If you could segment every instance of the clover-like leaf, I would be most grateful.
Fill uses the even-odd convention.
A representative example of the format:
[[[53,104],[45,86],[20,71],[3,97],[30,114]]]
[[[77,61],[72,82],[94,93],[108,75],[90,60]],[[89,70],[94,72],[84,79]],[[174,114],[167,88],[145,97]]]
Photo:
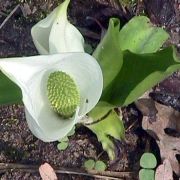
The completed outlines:
[[[140,162],[140,166],[144,168],[151,168],[152,169],[156,167],[157,163],[156,156],[155,158],[154,154],[150,153],[144,153],[141,157]]]
[[[107,167],[105,163],[102,161],[98,161],[100,160],[96,161],[95,165],[94,169],[95,167],[95,170],[100,171],[105,171]]]
[[[95,161],[93,159],[89,159],[85,161],[84,164],[85,169],[90,170],[94,169],[95,165]]]
[[[63,150],[67,149],[67,148],[69,144],[68,142],[63,141],[59,143],[58,143],[57,147],[59,150]]]
[[[139,179],[142,180],[154,180],[155,178],[155,171],[150,169],[141,169],[139,172]]]

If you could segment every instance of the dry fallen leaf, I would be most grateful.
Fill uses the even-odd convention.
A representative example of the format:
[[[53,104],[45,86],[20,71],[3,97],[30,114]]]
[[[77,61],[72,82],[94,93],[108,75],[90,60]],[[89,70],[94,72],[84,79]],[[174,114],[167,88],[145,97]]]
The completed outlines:
[[[168,159],[165,159],[163,163],[164,164],[159,165],[156,170],[155,176],[155,180],[173,180],[173,173],[171,165]]]
[[[39,172],[42,179],[43,180],[57,180],[58,179],[54,170],[48,163],[45,163],[39,167]]]
[[[166,159],[168,159],[169,160],[173,170],[177,175],[180,175],[180,165],[177,159],[176,155],[180,153],[180,138],[179,136],[175,137],[174,136],[170,136],[170,134],[166,134],[166,129],[170,129],[177,132],[178,135],[180,132],[179,123],[180,125],[180,112],[177,111],[170,107],[157,103],[156,102],[152,103],[152,99],[145,99],[147,100],[142,99],[138,100],[136,104],[136,105],[143,115],[142,125],[143,129],[147,131],[147,133],[153,137],[156,141],[159,147],[162,161]],[[153,112],[153,114],[151,113],[146,113],[147,111],[149,112]],[[151,106],[148,105],[151,104]],[[156,109],[157,111],[154,110]]]

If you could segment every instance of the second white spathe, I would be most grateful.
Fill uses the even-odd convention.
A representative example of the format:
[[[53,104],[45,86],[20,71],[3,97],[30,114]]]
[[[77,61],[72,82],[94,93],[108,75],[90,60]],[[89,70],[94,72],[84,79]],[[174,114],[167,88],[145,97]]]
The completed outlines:
[[[84,52],[84,39],[80,32],[79,32],[77,28],[70,23],[69,22],[67,18],[67,8],[69,4],[70,0],[66,0],[56,8],[44,19],[40,21],[32,27],[31,32],[31,36],[32,34],[33,41],[39,53],[43,55],[50,54],[69,52]]]

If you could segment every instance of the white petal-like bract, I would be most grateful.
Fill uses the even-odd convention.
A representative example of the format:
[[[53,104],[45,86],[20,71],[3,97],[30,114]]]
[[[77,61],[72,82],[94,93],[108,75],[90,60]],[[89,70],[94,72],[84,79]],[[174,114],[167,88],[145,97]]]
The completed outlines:
[[[21,88],[23,96],[23,102],[25,106],[26,119],[31,130],[35,136],[46,142],[58,140],[67,135],[67,134],[78,120],[87,113],[97,104],[102,92],[103,84],[103,79],[101,70],[99,65],[95,59],[91,56],[85,53],[64,53],[60,54],[41,56],[37,56],[17,58],[1,59],[0,62],[0,70],[5,74]],[[65,72],[71,76],[74,80],[79,90],[80,94],[80,105],[77,109],[74,117],[68,119],[64,119],[57,115],[52,109],[49,103],[47,95],[47,80],[50,74],[55,71],[61,71]]]
[[[67,52],[84,52],[84,39],[80,32],[78,31],[76,27],[69,23],[68,19],[67,18],[67,8],[70,1],[71,0],[66,0],[61,4],[49,14],[46,18],[42,20],[32,27],[31,32],[31,36],[32,34],[33,41],[37,49],[40,54],[53,54]]]

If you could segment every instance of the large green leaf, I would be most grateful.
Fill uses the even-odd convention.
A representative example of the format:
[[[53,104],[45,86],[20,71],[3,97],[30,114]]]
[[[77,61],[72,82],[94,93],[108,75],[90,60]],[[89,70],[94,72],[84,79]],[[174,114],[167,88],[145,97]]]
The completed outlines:
[[[104,81],[104,86],[103,93],[101,99],[103,101],[105,101],[117,106],[122,105],[127,105],[135,100],[146,91],[169,75],[177,69],[179,69],[175,67],[172,71],[167,70],[169,66],[174,65],[172,53],[168,49],[166,53],[166,50],[156,54],[148,54],[157,52],[169,36],[163,29],[153,26],[148,18],[144,16],[141,16],[132,18],[119,32],[120,23],[118,19],[112,18],[109,23],[109,27],[105,36],[102,40],[93,54],[93,55],[98,61],[102,69]],[[146,54],[144,55],[139,55],[137,54]],[[163,60],[166,55],[168,56]],[[130,52],[124,50],[130,50]],[[159,70],[162,73],[158,73]],[[134,52],[135,54],[131,53]]]
[[[112,18],[110,20],[108,29],[104,37],[101,41],[96,49],[93,54],[93,55],[97,60],[101,67],[103,74],[103,78],[104,84],[103,82],[104,90],[112,83],[112,82],[119,72],[121,68],[122,64],[122,58],[123,58],[119,42],[117,39],[119,34],[120,27],[120,23],[118,19]]]
[[[121,30],[119,34],[119,41],[118,41],[120,46],[123,51],[125,50],[129,50],[132,52],[140,54],[145,53],[152,53],[158,51],[159,49],[162,45],[168,38],[169,37],[168,33],[161,28],[160,28],[153,26],[148,18],[144,16],[137,16],[133,18],[121,29]]]
[[[97,136],[98,140],[102,143],[103,149],[107,151],[110,159],[114,159],[114,144],[110,136],[120,140],[123,136],[124,128],[116,113],[112,110],[114,106],[121,106],[130,104],[134,101],[146,91],[169,75],[176,70],[180,68],[179,62],[173,58],[173,48],[168,48],[162,51],[155,53],[163,44],[168,39],[168,35],[162,28],[153,27],[148,18],[144,17],[134,17],[130,22],[125,25],[119,33],[119,28],[120,24],[118,19],[113,18],[110,21],[107,33],[98,46],[93,55],[98,61],[102,69],[104,80],[104,85],[103,94],[100,101],[97,105],[88,115],[96,122],[88,126]]]
[[[96,113],[91,113],[91,118],[96,119],[96,120],[97,121],[91,124],[85,126],[95,133],[98,139],[98,141],[100,141],[104,150],[108,153],[110,159],[113,160],[115,157],[115,146],[112,138],[114,138],[120,140],[124,139],[125,135],[125,131],[124,126],[122,121],[115,111],[113,110],[109,110],[113,107],[110,108],[110,106],[106,106],[104,102],[100,105],[103,107],[97,107],[95,109],[97,108]],[[100,117],[100,115],[103,115],[103,118],[102,116],[100,120],[97,119],[95,118]],[[106,112],[108,113],[104,116],[104,113]],[[103,114],[102,112],[101,110],[103,110]],[[98,113],[99,111],[99,115]]]
[[[22,94],[20,88],[10,80],[1,72],[0,73],[0,105],[7,104],[15,103],[19,103],[22,102]]]
[[[177,70],[180,69],[180,62],[174,54],[174,50],[173,47],[169,47],[156,53],[144,54],[135,54],[128,51],[124,51],[124,62],[120,72],[115,81],[110,93],[103,100],[115,105],[120,106],[124,106],[129,104],[136,100],[139,97],[146,91],[151,88],[158,83]]]

